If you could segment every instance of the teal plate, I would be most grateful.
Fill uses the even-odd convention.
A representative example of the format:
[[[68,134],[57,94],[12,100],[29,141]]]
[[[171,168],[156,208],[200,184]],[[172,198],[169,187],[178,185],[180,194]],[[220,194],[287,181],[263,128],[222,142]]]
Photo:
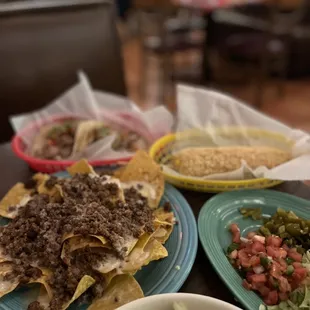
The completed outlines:
[[[142,268],[135,276],[146,296],[158,294],[177,292],[185,281],[191,270],[196,256],[198,239],[196,221],[192,211],[187,202],[178,190],[166,183],[164,194],[161,203],[170,202],[177,221],[172,233],[165,245],[169,255],[164,259],[150,263],[148,266]],[[37,299],[38,290],[34,290],[27,287],[23,287],[0,299],[0,310],[25,310],[30,302]],[[80,305],[74,304],[68,309],[87,309],[87,305]],[[55,174],[58,176],[65,177],[69,175],[63,172]]]
[[[242,207],[258,207],[262,208],[262,213],[266,216],[270,216],[274,214],[279,207],[295,212],[299,216],[305,218],[309,218],[310,210],[310,202],[308,201],[291,195],[270,190],[245,190],[220,194],[212,198],[204,205],[199,214],[198,225],[199,237],[205,251],[211,263],[219,275],[226,285],[232,292],[237,300],[248,310],[258,310],[260,305],[262,304],[262,300],[253,292],[248,291],[242,287],[242,279],[230,264],[225,255],[225,251],[232,241],[232,237],[229,231],[229,227],[231,223],[238,223],[243,237],[250,231],[255,231],[262,225],[262,221],[255,221],[251,219],[244,219],[238,210]]]

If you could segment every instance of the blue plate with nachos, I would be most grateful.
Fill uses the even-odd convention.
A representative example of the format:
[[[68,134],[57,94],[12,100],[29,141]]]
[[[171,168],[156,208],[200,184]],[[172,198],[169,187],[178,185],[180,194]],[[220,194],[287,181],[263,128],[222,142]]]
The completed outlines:
[[[177,292],[185,281],[191,270],[196,256],[198,239],[196,221],[192,211],[187,202],[180,192],[171,185],[166,184],[164,193],[160,205],[169,202],[177,222],[168,240],[164,245],[168,252],[168,256],[161,260],[152,262],[143,268],[135,274],[135,278],[140,285],[145,296],[167,293]],[[19,288],[11,293],[5,296],[0,299],[0,309],[6,310],[10,309],[15,310],[22,310],[27,309],[29,303],[37,299],[39,291],[39,289],[35,290],[29,286]],[[78,305],[74,302],[68,309],[87,309],[87,305]],[[58,177],[69,177],[68,172],[62,172],[55,174]],[[1,219],[1,224],[7,223],[7,220]],[[35,284],[30,286],[37,286]]]

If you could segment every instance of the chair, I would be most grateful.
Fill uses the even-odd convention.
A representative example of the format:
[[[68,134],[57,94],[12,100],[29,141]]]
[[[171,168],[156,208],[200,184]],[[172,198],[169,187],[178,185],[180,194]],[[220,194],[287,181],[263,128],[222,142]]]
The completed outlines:
[[[192,78],[186,74],[181,76],[176,72],[173,60],[173,56],[178,52],[184,52],[195,49],[201,50],[204,41],[191,35],[193,31],[204,27],[199,18],[193,19],[192,11],[185,9],[181,9],[175,6],[171,1],[145,0],[136,0],[134,3],[135,8],[139,13],[139,22],[141,49],[141,73],[140,96],[143,100],[147,97],[146,93],[147,85],[147,76],[149,65],[149,59],[153,56],[159,60],[159,67],[160,71],[158,85],[160,87],[158,100],[160,104],[165,104],[171,85],[172,80],[187,80]]]
[[[77,82],[77,70],[84,70],[88,76],[94,88],[126,96],[126,91],[120,45],[115,22],[115,8],[112,0],[46,0],[44,1],[29,1],[4,3],[0,4],[0,102],[1,106],[0,121],[1,127],[0,142],[6,141],[11,138],[13,132],[8,122],[8,116],[18,113],[28,112],[42,107],[58,96]]]
[[[287,74],[289,57],[291,49],[291,40],[292,36],[303,16],[304,12],[303,2],[298,0],[295,6],[279,3],[274,2],[270,6],[247,7],[238,9],[219,12],[215,19],[219,23],[225,23],[236,26],[235,31],[230,30],[230,32],[223,41],[217,44],[218,49],[220,54],[224,59],[228,59],[240,65],[245,65],[252,68],[251,75],[256,77],[255,96],[255,107],[260,108],[263,102],[264,87],[271,72],[277,75],[279,79],[278,86],[278,93],[280,96],[284,94],[284,84]],[[236,31],[237,27],[247,29],[247,30]]]

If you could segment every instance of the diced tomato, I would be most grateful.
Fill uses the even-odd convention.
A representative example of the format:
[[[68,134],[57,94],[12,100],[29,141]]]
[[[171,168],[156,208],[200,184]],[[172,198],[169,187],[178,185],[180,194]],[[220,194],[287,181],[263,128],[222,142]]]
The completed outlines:
[[[275,278],[278,279],[280,278],[282,274],[281,269],[281,268],[280,264],[274,261],[271,265],[270,271],[270,275]]]
[[[258,290],[261,296],[264,297],[268,296],[270,292],[270,290],[267,286],[263,285],[258,289]]]
[[[264,298],[264,302],[268,305],[276,305],[278,302],[278,292],[275,290],[271,291],[270,291],[268,295]]]
[[[253,283],[263,283],[267,282],[267,278],[265,274],[254,274],[250,276],[250,282]]]
[[[291,249],[290,251],[289,249],[288,256],[289,257],[291,258],[297,262],[301,262],[302,260],[302,255],[295,250],[296,249]]]
[[[251,283],[252,287],[252,291],[253,290],[259,291],[264,285],[264,283],[262,282],[254,282],[256,283]]]
[[[255,254],[261,253],[265,253],[266,251],[264,244],[260,243],[262,242],[254,241],[251,247],[252,249],[252,253]]]
[[[245,248],[246,248],[247,244],[247,243],[242,242],[240,245],[239,250]]]
[[[286,262],[283,258],[278,258],[280,259],[277,259],[278,264],[279,263],[281,271],[283,272],[287,270],[287,266],[288,266]]]
[[[255,273],[252,271],[250,271],[246,273],[246,279],[248,282],[252,282],[252,278],[251,278]]]
[[[291,287],[288,281],[285,277],[281,276],[279,279],[279,288],[280,292],[284,293],[289,292],[287,293],[291,292]]]
[[[293,273],[292,275],[293,279],[298,280],[300,279],[300,282],[304,280],[307,276],[308,272],[306,268],[296,268]]]
[[[267,255],[272,257],[275,258],[285,258],[287,256],[287,252],[282,248],[275,248],[271,246],[267,246],[266,248],[267,252]]]
[[[267,255],[273,258],[275,258],[276,254],[276,250],[272,247],[271,246],[267,246],[266,249]]]
[[[250,257],[248,253],[247,255],[246,249],[242,249],[238,251],[238,257],[240,261],[241,266],[245,267],[243,268],[247,268],[251,267],[250,261]]]
[[[280,247],[282,243],[282,239],[280,237],[273,235],[272,236],[268,236],[266,239],[266,245],[278,248],[279,247]]]
[[[248,282],[248,281],[244,279],[242,283],[243,287],[248,290],[251,290],[252,289],[252,285],[249,283]]]
[[[239,249],[230,253],[230,258],[232,258],[234,267],[243,271],[247,271],[246,276],[242,283],[243,287],[248,290],[257,291],[267,305],[275,305],[282,301],[288,300],[289,294],[303,282],[308,275],[307,269],[302,266],[302,255],[298,253],[296,248],[290,248],[285,244],[282,245],[283,241],[280,237],[273,235],[266,238],[258,235],[254,231],[247,234],[247,240],[240,241],[240,230],[237,224],[231,224],[230,229],[233,236],[233,242],[240,244]]]
[[[240,240],[240,230],[237,224],[233,223],[232,225],[231,223],[230,230],[233,236],[233,241],[234,243],[238,243],[242,242]]]
[[[285,249],[281,248],[278,249],[278,254],[279,254],[278,258],[282,258],[280,259],[285,258],[287,257],[287,251]]]
[[[284,301],[288,300],[288,294],[286,293],[280,292],[279,295],[279,299],[282,301]]]
[[[250,258],[249,263],[252,264],[250,265],[254,267],[260,265],[260,257],[256,255],[254,255]]]
[[[252,252],[252,242],[248,242],[250,243],[245,243],[244,252],[250,255],[254,254]]]

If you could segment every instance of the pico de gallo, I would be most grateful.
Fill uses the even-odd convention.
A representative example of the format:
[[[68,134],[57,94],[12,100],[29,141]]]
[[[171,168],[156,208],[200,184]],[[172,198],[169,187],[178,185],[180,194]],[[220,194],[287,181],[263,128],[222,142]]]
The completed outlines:
[[[291,309],[295,310],[300,309],[300,305],[309,305],[305,308],[310,310],[310,298],[307,287],[310,283],[309,279],[310,263],[310,252],[298,246],[294,243],[295,246],[289,246],[286,238],[282,238],[278,235],[268,233],[265,237],[259,229],[257,232],[249,232],[246,237],[242,237],[240,230],[237,224],[234,223],[230,225],[230,230],[232,234],[232,242],[227,251],[227,256],[230,262],[243,278],[242,284],[245,289],[257,292],[262,298],[268,309],[273,310]],[[280,304],[281,307],[274,306]],[[290,245],[292,236],[290,238]]]

